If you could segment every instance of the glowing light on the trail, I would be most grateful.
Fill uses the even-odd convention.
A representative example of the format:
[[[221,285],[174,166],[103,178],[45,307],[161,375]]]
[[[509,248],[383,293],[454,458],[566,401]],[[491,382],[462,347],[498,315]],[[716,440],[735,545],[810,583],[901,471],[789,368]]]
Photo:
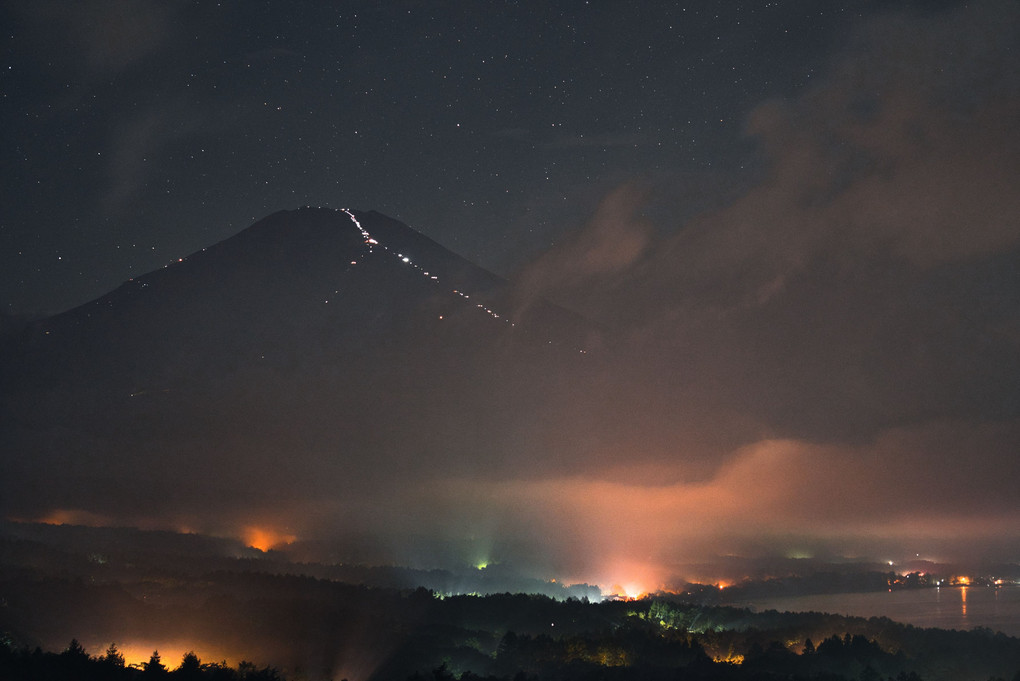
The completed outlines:
[[[339,209],[348,216],[359,231],[371,253],[376,245],[388,252],[392,252],[386,245],[381,243],[366,230],[350,209]],[[428,270],[413,262],[410,256],[400,253],[392,253],[402,264],[409,265],[417,270],[430,281],[439,283],[439,278]],[[516,325],[509,318],[501,315],[480,303],[475,306],[493,318],[508,324],[512,327]],[[471,297],[467,294],[456,289],[452,292],[466,300]],[[356,260],[351,262],[352,265],[358,264]]]

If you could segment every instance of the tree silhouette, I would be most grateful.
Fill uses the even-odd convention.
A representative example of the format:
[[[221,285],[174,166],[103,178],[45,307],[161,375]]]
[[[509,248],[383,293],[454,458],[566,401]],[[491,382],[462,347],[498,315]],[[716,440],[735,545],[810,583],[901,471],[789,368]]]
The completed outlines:
[[[275,668],[271,667],[264,667],[260,669],[253,662],[242,660],[238,665],[237,676],[244,681],[283,681],[283,678]]]
[[[203,678],[203,671],[201,663],[194,651],[190,651],[184,654],[181,664],[172,674],[173,677],[189,681]]]
[[[63,651],[62,656],[67,659],[86,660],[88,659],[88,655],[76,638],[72,638],[67,648]]]
[[[111,643],[103,656],[95,658],[94,666],[96,678],[114,680],[128,677],[129,671],[126,667],[124,657],[113,642]]]
[[[143,674],[141,675],[145,678],[160,678],[168,674],[168,670],[162,663],[158,650],[154,650],[148,662],[142,663]]]
[[[70,678],[84,678],[87,674],[88,665],[90,661],[88,654],[76,638],[73,638],[66,649],[59,655],[59,664],[65,675]]]
[[[115,643],[111,643],[101,660],[107,665],[112,667],[121,668],[125,667],[125,659],[118,649]]]

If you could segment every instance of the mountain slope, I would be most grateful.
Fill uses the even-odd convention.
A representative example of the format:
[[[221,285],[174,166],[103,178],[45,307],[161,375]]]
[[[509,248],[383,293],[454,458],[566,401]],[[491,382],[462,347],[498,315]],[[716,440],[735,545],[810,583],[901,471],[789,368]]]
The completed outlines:
[[[76,508],[105,516],[187,514],[194,504],[227,511],[253,503],[266,490],[281,498],[325,495],[393,476],[411,479],[437,465],[469,472],[512,466],[514,451],[545,441],[546,411],[569,386],[571,373],[590,361],[582,346],[592,329],[572,314],[548,304],[533,306],[526,320],[509,318],[512,293],[505,282],[400,223],[379,214],[309,208],[271,215],[235,236],[155,272],[133,279],[102,298],[57,316],[30,324],[16,347],[6,352],[0,442],[4,450],[3,511],[9,516],[36,517],[47,509]]]

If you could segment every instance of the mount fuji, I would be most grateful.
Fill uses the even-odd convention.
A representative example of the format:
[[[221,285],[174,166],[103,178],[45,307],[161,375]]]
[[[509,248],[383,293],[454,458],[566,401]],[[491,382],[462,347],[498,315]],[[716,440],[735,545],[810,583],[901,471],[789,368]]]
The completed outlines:
[[[154,518],[172,518],[175,526],[208,528],[211,517],[230,526],[255,513],[316,499],[336,499],[443,471],[466,475],[512,471],[521,452],[543,447],[561,436],[551,412],[567,401],[586,365],[598,361],[587,351],[598,331],[581,317],[544,301],[521,303],[508,283],[399,222],[375,212],[305,208],[273,214],[232,237],[122,285],[100,299],[30,325],[5,343],[0,429],[3,454],[2,511],[7,517],[36,519],[61,508],[104,522],[152,523]]]

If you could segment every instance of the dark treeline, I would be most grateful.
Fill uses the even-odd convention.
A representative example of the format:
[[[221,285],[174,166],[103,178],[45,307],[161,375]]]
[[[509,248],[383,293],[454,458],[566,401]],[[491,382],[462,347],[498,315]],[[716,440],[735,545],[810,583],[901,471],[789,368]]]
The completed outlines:
[[[203,663],[194,652],[186,653],[177,667],[172,669],[165,664],[157,651],[153,651],[149,661],[129,666],[115,644],[111,644],[103,655],[90,656],[76,639],[72,639],[68,647],[60,653],[44,652],[39,648],[14,650],[9,644],[0,646],[0,677],[6,681],[124,681],[158,679],[169,681],[285,681],[279,672],[271,667],[259,667],[252,662],[243,661],[233,668],[224,662]]]
[[[551,681],[669,679],[861,681],[1020,681],[1020,640],[986,630],[964,632],[914,628],[882,618],[864,619],[817,613],[756,613],[743,609],[652,600],[590,602],[521,594],[441,597],[427,590],[402,591],[373,589],[305,577],[223,573],[205,576],[205,588],[222,592],[196,609],[208,623],[203,635],[211,641],[229,631],[235,648],[260,663],[207,663],[190,653],[176,667],[156,656],[137,666],[126,665],[115,645],[91,656],[76,640],[61,652],[44,652],[5,633],[0,650],[0,680],[111,679],[335,680]],[[165,600],[151,612],[168,623],[176,609]]]

